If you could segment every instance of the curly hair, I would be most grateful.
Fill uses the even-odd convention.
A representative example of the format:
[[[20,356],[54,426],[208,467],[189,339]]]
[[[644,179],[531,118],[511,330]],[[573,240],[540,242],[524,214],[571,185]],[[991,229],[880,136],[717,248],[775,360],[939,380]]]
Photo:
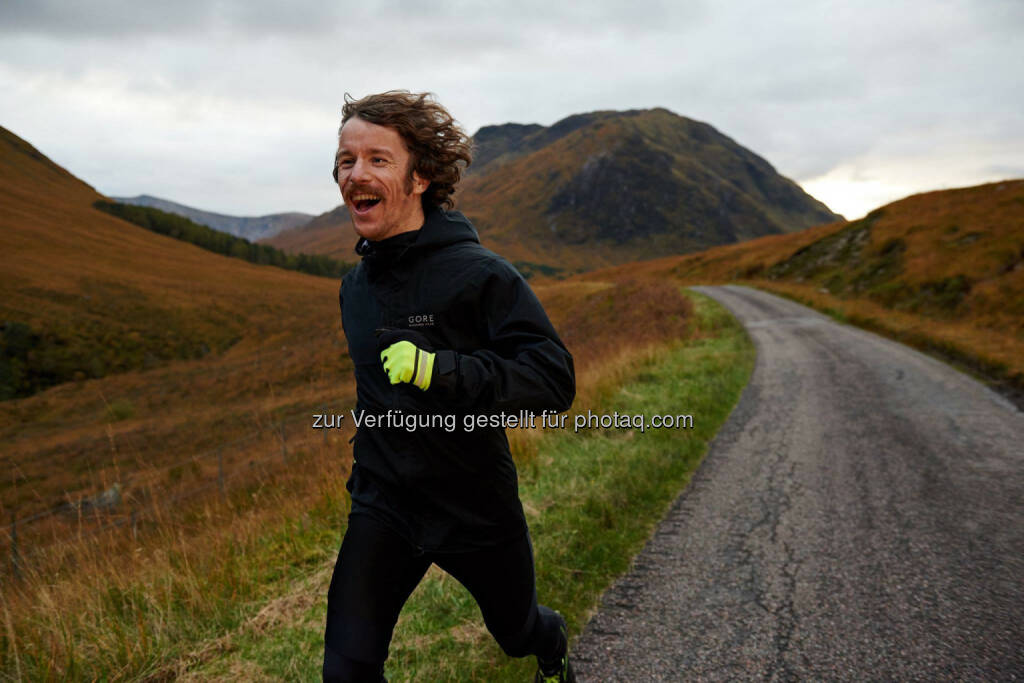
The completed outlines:
[[[340,130],[350,118],[357,117],[370,123],[389,127],[397,131],[403,140],[411,156],[410,180],[414,171],[431,182],[422,196],[423,207],[443,206],[448,209],[454,208],[452,196],[465,168],[472,162],[471,140],[444,107],[438,103],[432,93],[415,94],[405,90],[393,90],[356,99],[345,93]],[[338,158],[336,153],[333,174],[336,182],[338,173]]]

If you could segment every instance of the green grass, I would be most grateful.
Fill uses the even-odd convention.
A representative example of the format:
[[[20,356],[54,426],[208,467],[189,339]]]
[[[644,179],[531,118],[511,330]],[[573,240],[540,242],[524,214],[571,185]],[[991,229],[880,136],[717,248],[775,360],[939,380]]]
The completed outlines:
[[[610,430],[547,430],[539,444],[538,455],[520,465],[520,489],[536,553],[539,600],[565,614],[573,634],[579,633],[603,592],[629,565],[702,459],[708,443],[732,409],[753,368],[754,350],[744,331],[725,310],[707,298],[693,294],[700,331],[697,338],[672,345],[640,367],[601,410],[606,412],[693,415],[693,430]],[[389,680],[529,680],[535,667],[532,658],[516,661],[505,656],[487,633],[473,598],[454,580],[433,568],[406,605],[395,633],[386,672]],[[251,620],[199,656],[191,671],[202,678],[319,680],[326,590],[331,571],[329,561],[267,608],[263,619]],[[327,555],[335,546],[316,549],[316,555]]]

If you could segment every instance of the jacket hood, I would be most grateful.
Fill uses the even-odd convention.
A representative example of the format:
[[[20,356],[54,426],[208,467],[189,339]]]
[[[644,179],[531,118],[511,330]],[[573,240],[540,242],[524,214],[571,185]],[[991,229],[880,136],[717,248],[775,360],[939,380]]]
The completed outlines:
[[[446,211],[438,206],[426,210],[424,225],[417,231],[416,239],[405,248],[412,249],[434,248],[464,241],[470,241],[480,243],[478,233],[468,219],[459,211]],[[361,236],[355,247],[356,253],[363,257],[373,255],[375,251],[375,243]]]

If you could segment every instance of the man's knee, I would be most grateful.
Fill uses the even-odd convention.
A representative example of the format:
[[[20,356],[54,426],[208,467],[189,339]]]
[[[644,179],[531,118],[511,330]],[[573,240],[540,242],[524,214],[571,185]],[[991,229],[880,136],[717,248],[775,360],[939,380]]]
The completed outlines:
[[[376,683],[387,682],[383,674],[384,662],[362,662],[350,659],[334,652],[334,651],[326,647],[322,673],[324,683]]]

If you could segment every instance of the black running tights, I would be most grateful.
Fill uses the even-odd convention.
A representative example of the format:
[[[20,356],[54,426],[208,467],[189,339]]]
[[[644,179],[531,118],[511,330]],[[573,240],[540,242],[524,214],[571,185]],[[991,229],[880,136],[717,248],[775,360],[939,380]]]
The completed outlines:
[[[560,655],[565,645],[558,616],[551,610],[537,603],[533,558],[528,533],[519,539],[494,548],[464,553],[422,553],[384,524],[366,516],[351,515],[329,588],[323,671],[324,681],[380,683],[394,627],[402,607],[431,564],[435,563],[465,586],[477,601],[488,629],[508,656],[521,657],[533,654],[547,660]]]

